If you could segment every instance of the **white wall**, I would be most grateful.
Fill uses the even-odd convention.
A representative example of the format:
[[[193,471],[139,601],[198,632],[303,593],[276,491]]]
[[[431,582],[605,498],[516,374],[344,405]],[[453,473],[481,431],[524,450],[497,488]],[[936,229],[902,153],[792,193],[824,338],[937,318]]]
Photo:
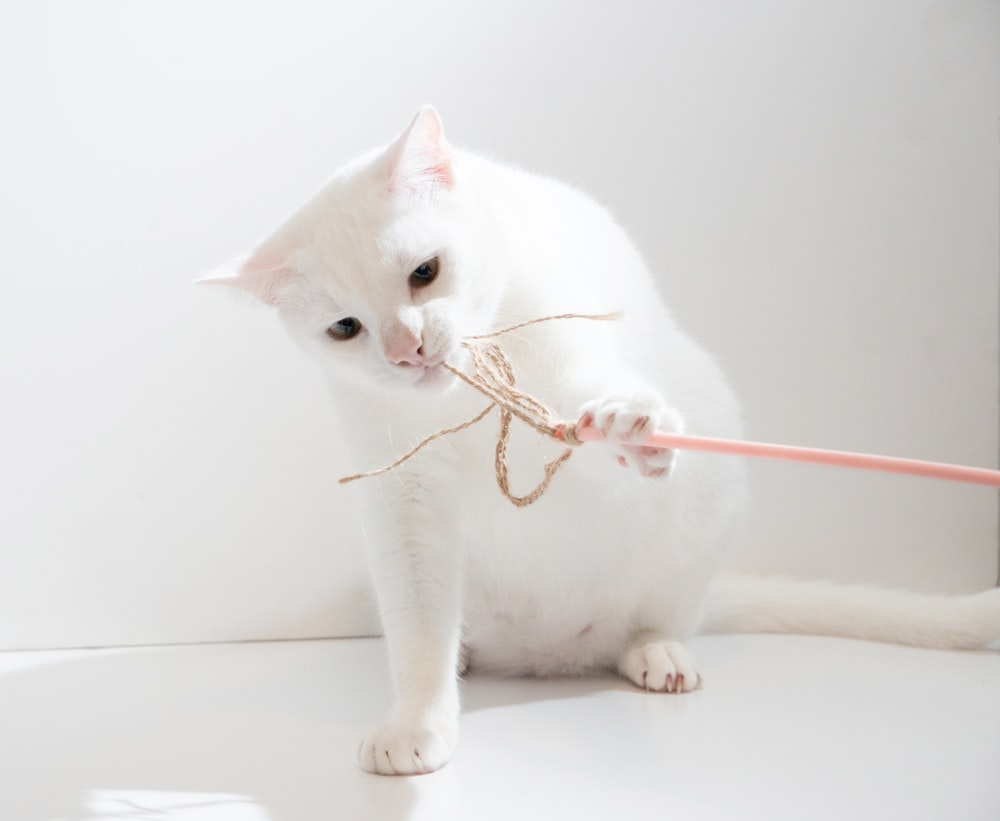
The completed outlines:
[[[323,385],[266,312],[189,282],[265,233],[347,158],[396,134],[423,101],[440,107],[452,140],[576,182],[612,207],[648,254],[679,319],[719,355],[745,399],[750,430],[757,438],[988,465],[996,463],[998,379],[997,118],[1000,95],[1000,6],[986,0],[847,2],[463,3],[22,2],[0,5],[3,274],[0,337],[0,648],[355,634],[373,629],[351,499],[334,480],[366,466],[341,459]],[[951,591],[986,587],[997,577],[997,493],[984,488],[760,462],[753,466],[754,502],[734,560],[742,566]]]

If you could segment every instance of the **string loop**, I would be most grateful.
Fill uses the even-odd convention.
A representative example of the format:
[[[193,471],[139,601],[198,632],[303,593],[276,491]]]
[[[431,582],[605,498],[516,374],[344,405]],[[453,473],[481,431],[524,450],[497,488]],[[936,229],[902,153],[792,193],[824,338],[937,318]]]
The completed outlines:
[[[575,436],[576,424],[559,420],[553,410],[537,399],[516,387],[516,374],[510,361],[496,339],[511,332],[536,324],[555,320],[578,319],[605,321],[620,319],[623,314],[617,312],[602,315],[566,314],[544,317],[526,321],[483,335],[468,337],[462,341],[462,346],[470,355],[472,371],[467,373],[446,362],[441,366],[492,401],[485,409],[470,420],[430,435],[390,465],[379,469],[342,478],[338,481],[343,484],[384,474],[400,466],[437,439],[462,431],[480,422],[495,408],[500,408],[500,428],[496,447],[495,468],[497,484],[504,496],[517,507],[525,507],[534,503],[545,493],[554,476],[572,455],[573,447],[583,443]],[[507,454],[512,422],[515,417],[544,435],[558,439],[571,446],[543,466],[544,477],[532,491],[523,496],[517,496],[510,490]]]

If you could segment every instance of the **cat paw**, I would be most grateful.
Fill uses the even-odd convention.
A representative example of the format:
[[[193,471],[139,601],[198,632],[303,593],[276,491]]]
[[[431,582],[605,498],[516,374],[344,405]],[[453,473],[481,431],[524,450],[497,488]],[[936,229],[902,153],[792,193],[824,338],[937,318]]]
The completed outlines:
[[[429,722],[388,722],[376,728],[362,741],[358,754],[359,763],[366,772],[387,775],[413,775],[429,773],[441,768],[449,759],[456,743],[457,735],[455,726]]]
[[[604,434],[618,462],[622,467],[636,469],[643,477],[660,477],[669,475],[675,461],[675,451],[668,448],[651,447],[645,444],[656,430],[668,433],[683,433],[683,421],[679,413],[665,404],[658,394],[650,391],[627,394],[613,394],[584,404],[580,412],[580,425],[593,425]]]
[[[690,653],[679,642],[662,639],[641,639],[631,643],[626,649],[619,662],[619,672],[638,687],[648,691],[672,693],[690,692],[700,687],[701,677]]]

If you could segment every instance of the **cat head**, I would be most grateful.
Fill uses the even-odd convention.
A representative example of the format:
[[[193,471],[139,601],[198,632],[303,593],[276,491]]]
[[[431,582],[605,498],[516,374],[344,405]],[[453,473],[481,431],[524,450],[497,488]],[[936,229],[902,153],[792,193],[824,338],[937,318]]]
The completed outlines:
[[[251,250],[199,281],[239,287],[276,309],[294,338],[336,376],[391,387],[441,388],[455,378],[441,367],[443,361],[459,362],[461,337],[489,330],[499,294],[490,249],[489,223],[463,174],[462,164],[446,140],[438,113],[430,106],[421,108],[408,128],[386,149],[370,152],[341,169],[317,195]]]

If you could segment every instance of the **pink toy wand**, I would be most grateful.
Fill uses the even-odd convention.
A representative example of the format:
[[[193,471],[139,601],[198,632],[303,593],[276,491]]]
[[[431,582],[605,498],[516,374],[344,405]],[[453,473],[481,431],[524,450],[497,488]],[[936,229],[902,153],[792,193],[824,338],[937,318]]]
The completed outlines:
[[[1000,470],[989,469],[934,462],[832,450],[674,434],[656,432],[643,446],[696,450],[742,456],[746,456],[838,466],[936,478],[1000,487]],[[604,433],[591,426],[580,426],[573,431],[577,439],[584,442],[605,441]],[[556,437],[565,441],[565,425],[560,425],[555,432]]]

